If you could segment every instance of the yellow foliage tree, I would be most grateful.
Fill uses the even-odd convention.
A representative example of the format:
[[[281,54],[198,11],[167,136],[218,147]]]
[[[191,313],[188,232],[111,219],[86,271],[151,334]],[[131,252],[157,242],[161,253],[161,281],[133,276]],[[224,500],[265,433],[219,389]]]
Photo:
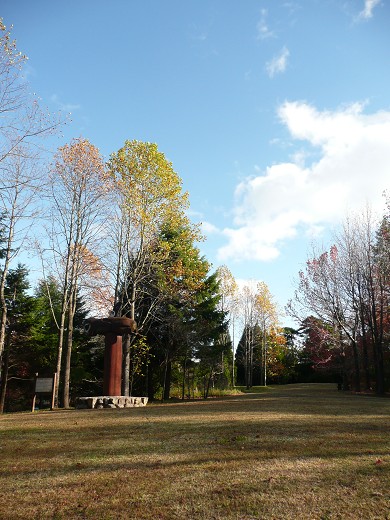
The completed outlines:
[[[260,281],[257,285],[256,300],[257,319],[262,332],[262,348],[263,370],[263,383],[265,387],[267,384],[267,359],[268,355],[267,340],[267,336],[273,328],[277,327],[278,319],[277,307],[266,283]]]
[[[113,235],[114,242],[112,247],[113,259],[113,270],[115,274],[115,304],[114,308],[116,315],[126,315],[139,321],[137,330],[142,331],[167,290],[173,291],[174,283],[183,277],[185,267],[180,256],[172,254],[176,249],[175,239],[180,238],[182,245],[200,238],[198,229],[189,222],[186,212],[189,206],[188,193],[182,191],[182,181],[162,152],[159,151],[156,144],[134,140],[125,142],[123,147],[109,157],[108,167],[116,186],[118,212],[114,221],[115,227]],[[122,392],[126,396],[129,392],[130,340],[129,336],[124,343],[124,382]],[[137,311],[137,301],[148,300],[148,311],[141,316]],[[156,274],[163,269],[165,278],[164,291],[157,287]],[[175,232],[170,241],[165,238],[171,231]],[[197,276],[193,278],[196,286]],[[187,276],[188,284],[191,279]]]

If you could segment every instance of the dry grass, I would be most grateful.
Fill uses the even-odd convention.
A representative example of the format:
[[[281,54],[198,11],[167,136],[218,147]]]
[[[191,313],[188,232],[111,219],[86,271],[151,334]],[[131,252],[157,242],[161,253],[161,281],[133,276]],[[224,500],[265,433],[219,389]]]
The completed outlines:
[[[348,395],[336,391],[333,385],[289,385],[266,392],[205,401],[149,405],[145,409],[61,411],[6,415],[0,418],[0,450],[1,458],[0,481],[0,519],[222,519],[231,520],[268,519],[390,519],[390,399]]]

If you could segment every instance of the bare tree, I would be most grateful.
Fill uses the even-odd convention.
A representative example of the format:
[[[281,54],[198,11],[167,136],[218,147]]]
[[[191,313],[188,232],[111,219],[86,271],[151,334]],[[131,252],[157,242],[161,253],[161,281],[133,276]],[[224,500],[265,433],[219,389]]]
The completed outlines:
[[[51,229],[48,233],[51,241],[50,255],[47,259],[55,266],[56,274],[62,281],[62,306],[58,328],[57,381],[60,381],[63,348],[66,340],[66,355],[63,382],[63,406],[69,408],[70,367],[73,338],[74,318],[76,310],[77,295],[81,285],[82,276],[94,269],[95,257],[93,251],[97,249],[100,243],[109,232],[106,219],[107,195],[110,191],[110,181],[102,158],[97,148],[86,139],[78,138],[58,150],[50,176],[49,200]],[[58,406],[58,383],[55,392],[55,401]],[[100,269],[100,265],[96,261],[96,269]]]
[[[6,326],[7,322],[7,304],[5,296],[5,287],[6,281],[12,261],[16,258],[24,246],[32,228],[37,210],[36,203],[38,194],[40,190],[41,176],[36,163],[20,146],[15,148],[13,155],[9,155],[3,160],[0,178],[0,211],[2,223],[2,233],[3,237],[2,258],[0,272],[0,303],[1,307],[0,324],[0,378],[1,380],[2,365],[1,361],[4,348]]]
[[[232,346],[233,350],[232,361],[232,384],[234,387],[235,381],[235,327],[235,321],[237,317],[238,303],[238,285],[233,275],[226,265],[222,265],[217,270],[217,277],[219,281],[221,296],[220,308],[222,312],[226,312],[230,323],[232,334]]]
[[[243,334],[241,342],[243,352],[241,354],[245,372],[245,383],[248,388],[252,387],[253,379],[253,374],[255,366],[260,367],[261,384],[266,385],[267,381],[267,366],[268,338],[273,328],[277,327],[278,319],[278,310],[270,291],[266,283],[252,281],[241,289],[239,293],[239,301],[238,312],[242,319],[243,323]]]
[[[3,260],[0,281],[0,301],[1,307],[0,330],[0,379],[1,377],[1,359],[4,347],[5,330],[7,318],[7,310],[4,295],[4,284],[11,264],[22,248],[29,229],[34,220],[32,206],[39,185],[37,171],[38,155],[38,147],[41,142],[40,138],[52,134],[63,122],[61,117],[53,117],[42,109],[37,98],[31,95],[28,85],[23,75],[23,70],[27,57],[17,50],[16,42],[0,18],[0,198],[2,223],[4,227],[4,243]]]
[[[0,170],[4,168],[4,162],[7,158],[17,156],[21,154],[25,157],[30,157],[34,146],[39,145],[41,137],[49,135],[57,130],[59,126],[63,123],[63,119],[59,116],[54,117],[43,110],[37,97],[32,95],[23,73],[24,66],[28,58],[17,50],[16,42],[12,37],[11,33],[12,27],[8,30],[0,18]]]
[[[341,358],[345,360],[345,350],[349,342],[355,342],[357,330],[356,316],[351,305],[350,293],[355,290],[353,281],[348,275],[348,256],[351,251],[348,243],[340,255],[337,245],[333,245],[329,251],[318,253],[314,247],[311,257],[307,262],[306,272],[299,272],[299,282],[293,301],[289,302],[288,313],[302,323],[306,317],[313,315],[319,318],[321,323],[328,327],[331,332],[328,336],[328,344],[341,353]],[[359,385],[358,379],[355,384]]]
[[[254,332],[257,321],[256,294],[255,281],[246,285],[241,289],[239,297],[239,313],[241,317],[243,328],[244,341],[243,350],[243,360],[245,375],[245,384],[247,388],[252,387],[254,362]]]
[[[388,246],[389,242],[388,233],[388,218],[384,218],[380,226],[372,216],[368,209],[357,228],[357,240],[360,246],[359,250],[360,254],[359,263],[361,273],[363,300],[361,317],[362,321],[362,335],[368,332],[368,336],[372,346],[374,362],[376,393],[382,395],[385,391],[384,354],[385,347],[386,329],[389,325],[389,307],[390,301],[388,267],[389,254]]]
[[[380,394],[384,392],[384,349],[385,329],[388,319],[389,296],[388,255],[384,246],[387,235],[386,229],[378,228],[378,224],[368,208],[362,215],[346,219],[340,232],[336,234],[334,244],[328,252],[314,253],[307,263],[306,272],[301,272],[294,300],[289,305],[289,313],[302,321],[309,315],[315,315],[332,330],[334,347],[340,350],[343,360],[351,351],[353,364],[354,384],[355,390],[359,391],[361,387],[360,376],[363,368],[365,389],[370,388],[369,362],[369,346],[373,351],[376,385],[376,391]]]

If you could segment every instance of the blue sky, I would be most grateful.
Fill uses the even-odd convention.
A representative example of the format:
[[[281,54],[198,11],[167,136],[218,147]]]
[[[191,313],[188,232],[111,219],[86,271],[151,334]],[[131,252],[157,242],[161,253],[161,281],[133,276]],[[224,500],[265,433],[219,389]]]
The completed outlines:
[[[380,213],[384,208],[383,191],[390,187],[390,6],[388,0],[309,0],[287,1],[236,0],[92,0],[57,2],[42,0],[4,0],[1,13],[7,26],[13,24],[19,49],[29,56],[27,75],[33,89],[51,111],[71,112],[72,121],[54,143],[56,147],[80,135],[89,139],[107,157],[128,139],[156,142],[182,178],[184,189],[189,191],[193,221],[202,221],[207,241],[200,246],[215,268],[225,263],[237,279],[264,280],[282,308],[293,293],[293,280],[304,264],[311,241],[329,241],[329,233],[349,212],[361,210],[368,203]]]

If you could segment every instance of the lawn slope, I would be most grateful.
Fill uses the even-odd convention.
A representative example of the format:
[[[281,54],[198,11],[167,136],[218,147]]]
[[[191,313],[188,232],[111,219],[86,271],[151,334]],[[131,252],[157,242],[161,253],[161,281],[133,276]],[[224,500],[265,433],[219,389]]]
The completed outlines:
[[[264,393],[253,393],[220,399],[169,404],[152,404],[144,408],[113,410],[76,410],[3,415],[0,419],[0,519],[219,519],[223,520],[276,519],[379,519],[390,519],[390,399],[338,393],[334,385],[316,385],[291,385],[275,387]]]

